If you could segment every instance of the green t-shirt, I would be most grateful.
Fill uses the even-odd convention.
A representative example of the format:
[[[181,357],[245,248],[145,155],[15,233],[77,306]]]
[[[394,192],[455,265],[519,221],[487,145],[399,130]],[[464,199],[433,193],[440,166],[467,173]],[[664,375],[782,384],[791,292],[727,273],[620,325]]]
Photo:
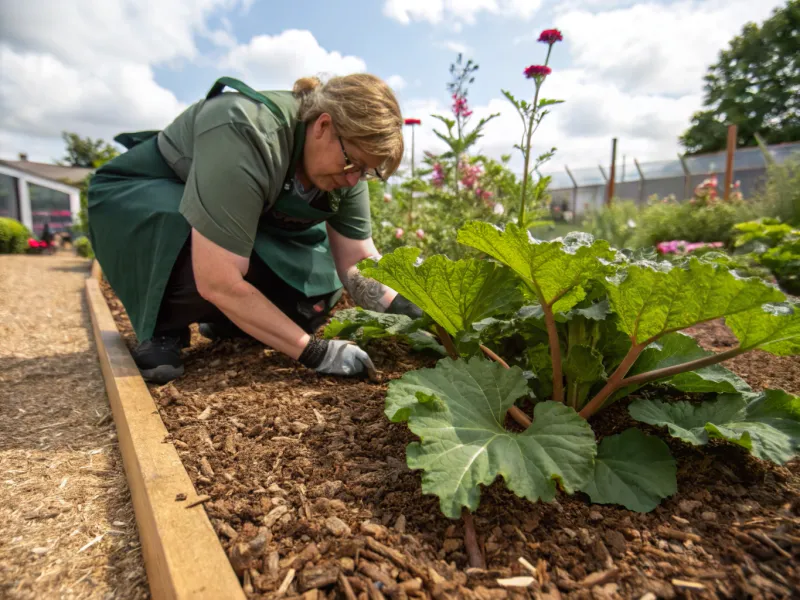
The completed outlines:
[[[193,104],[159,134],[158,145],[165,160],[186,183],[180,210],[191,226],[216,244],[238,255],[248,257],[252,252],[260,218],[274,203],[281,192],[288,173],[297,144],[302,148],[305,136],[296,136],[298,103],[290,92],[263,92],[281,111],[279,117],[269,107],[237,93],[228,92],[214,98]],[[327,222],[338,232],[348,238],[362,240],[371,237],[369,194],[366,182],[359,182],[356,186],[336,191],[340,200],[338,210]]]

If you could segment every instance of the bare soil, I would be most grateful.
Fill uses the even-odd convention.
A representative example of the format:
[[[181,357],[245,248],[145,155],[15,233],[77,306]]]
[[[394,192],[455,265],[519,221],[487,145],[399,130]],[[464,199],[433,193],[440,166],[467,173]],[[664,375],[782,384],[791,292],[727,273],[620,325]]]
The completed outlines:
[[[649,427],[665,439],[677,461],[679,492],[648,515],[613,506],[591,505],[585,495],[562,496],[552,503],[530,504],[496,483],[483,491],[481,505],[474,518],[488,569],[467,569],[462,523],[441,516],[436,498],[420,493],[420,474],[406,468],[405,446],[415,438],[404,424],[390,424],[383,413],[386,384],[409,369],[433,365],[437,359],[414,354],[397,342],[375,342],[369,351],[383,377],[383,383],[320,376],[256,342],[243,340],[212,343],[195,332],[186,356],[186,376],[164,387],[150,386],[170,434],[199,493],[211,496],[205,507],[249,597],[360,598],[574,598],[600,600],[626,598],[790,598],[800,586],[800,465],[797,460],[783,467],[758,461],[738,447],[720,442],[698,450]],[[757,354],[735,360],[729,366],[755,387],[778,386],[799,394],[800,357],[777,359]],[[633,424],[622,402],[599,415],[592,425],[599,435],[617,434]],[[692,330],[705,346],[723,349],[730,341],[723,325],[714,322]],[[135,343],[125,312],[107,287],[104,292],[127,343]],[[528,587],[501,585],[497,578],[532,576]],[[642,395],[668,393],[651,388]]]
[[[93,338],[84,295],[84,282],[89,273],[89,261],[60,253],[53,256],[0,256],[0,599],[145,599],[149,595],[133,511]]]

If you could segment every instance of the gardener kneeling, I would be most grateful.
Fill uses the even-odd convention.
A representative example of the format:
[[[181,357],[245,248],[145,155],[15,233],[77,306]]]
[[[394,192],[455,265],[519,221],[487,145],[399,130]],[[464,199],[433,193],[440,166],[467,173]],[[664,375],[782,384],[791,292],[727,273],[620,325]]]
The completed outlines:
[[[324,374],[352,375],[374,370],[368,354],[346,341],[317,339],[313,335],[340,297],[344,286],[358,305],[370,310],[420,316],[420,309],[380,283],[359,275],[357,262],[379,255],[371,237],[368,179],[389,177],[397,168],[403,155],[402,115],[391,89],[375,76],[360,74],[334,78],[323,85],[315,78],[298,79],[292,91],[257,92],[235,79],[221,78],[204,99],[192,105],[163,130],[123,134],[114,138],[129,150],[100,168],[92,178],[88,193],[89,235],[102,271],[127,310],[139,342],[132,355],[145,380],[163,384],[183,374],[181,349],[189,345],[189,324],[201,323],[201,333],[213,339],[244,333]],[[226,86],[236,91],[223,93]]]

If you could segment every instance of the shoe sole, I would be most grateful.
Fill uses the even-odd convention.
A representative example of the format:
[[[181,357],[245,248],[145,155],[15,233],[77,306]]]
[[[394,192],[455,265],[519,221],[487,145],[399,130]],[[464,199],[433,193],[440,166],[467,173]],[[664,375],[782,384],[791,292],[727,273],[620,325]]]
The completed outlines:
[[[160,365],[159,366],[151,369],[140,370],[141,375],[145,381],[161,385],[165,384],[183,375],[184,373],[184,366]]]

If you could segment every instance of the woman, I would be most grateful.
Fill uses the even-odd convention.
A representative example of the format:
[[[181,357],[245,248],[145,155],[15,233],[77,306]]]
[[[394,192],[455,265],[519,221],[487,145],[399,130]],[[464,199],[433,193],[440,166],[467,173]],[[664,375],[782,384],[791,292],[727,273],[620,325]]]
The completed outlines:
[[[375,371],[368,354],[346,341],[317,339],[313,334],[339,299],[343,285],[358,305],[370,310],[420,316],[421,311],[394,291],[357,273],[356,263],[379,254],[372,242],[367,178],[385,179],[397,169],[403,154],[402,115],[391,89],[374,75],[358,74],[330,79],[324,86],[316,77],[297,80],[292,91],[256,92],[236,79],[220,78],[204,99],[192,105],[163,130],[120,135],[115,139],[129,150],[100,168],[91,180],[88,198],[90,240],[106,277],[127,310],[139,341],[133,356],[145,380],[163,384],[184,373],[180,353],[189,343],[189,323],[201,323],[201,331],[212,339],[242,332],[324,374],[349,375]]]

